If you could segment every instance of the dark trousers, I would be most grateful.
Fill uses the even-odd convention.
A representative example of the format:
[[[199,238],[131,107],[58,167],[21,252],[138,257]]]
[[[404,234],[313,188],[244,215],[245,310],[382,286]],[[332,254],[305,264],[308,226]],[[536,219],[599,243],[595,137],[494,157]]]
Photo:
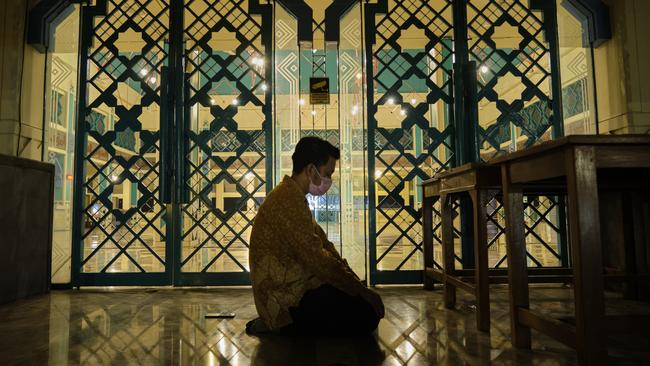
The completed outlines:
[[[294,334],[331,335],[362,335],[371,333],[376,329],[380,320],[370,304],[358,296],[351,296],[333,286],[326,284],[308,291],[303,296],[298,307],[289,308],[293,321],[292,325],[282,328],[281,333]]]

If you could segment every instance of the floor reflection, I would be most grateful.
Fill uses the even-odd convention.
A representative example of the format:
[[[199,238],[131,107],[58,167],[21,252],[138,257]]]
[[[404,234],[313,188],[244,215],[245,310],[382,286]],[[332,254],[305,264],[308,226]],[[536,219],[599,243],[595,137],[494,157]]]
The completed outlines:
[[[392,365],[463,364],[550,365],[575,363],[574,352],[549,338],[535,332],[532,351],[513,350],[510,344],[507,294],[504,288],[495,287],[492,292],[492,326],[490,335],[476,331],[473,303],[468,296],[459,293],[458,308],[452,311],[444,308],[440,291],[427,292],[417,288],[392,287],[379,289],[386,305],[386,318],[382,320],[376,335],[369,338],[320,338],[250,337],[244,333],[245,323],[256,316],[250,289],[109,289],[53,292],[47,295],[0,306],[0,364],[71,364],[94,365],[108,364],[125,365],[135,364],[214,365]],[[533,303],[538,310],[567,315],[571,310],[571,290],[559,287],[545,287],[532,290]],[[650,359],[648,341],[635,340],[616,343],[618,348],[609,352],[628,364],[642,364]],[[238,315],[232,320],[204,319],[205,312],[232,311]]]

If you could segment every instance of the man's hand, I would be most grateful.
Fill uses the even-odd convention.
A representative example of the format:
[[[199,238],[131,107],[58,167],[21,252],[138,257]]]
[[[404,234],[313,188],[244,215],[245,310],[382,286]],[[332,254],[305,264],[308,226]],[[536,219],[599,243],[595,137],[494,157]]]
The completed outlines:
[[[378,294],[370,289],[367,289],[361,293],[361,297],[370,304],[375,311],[376,314],[379,318],[383,318],[385,314],[384,306],[383,302]]]

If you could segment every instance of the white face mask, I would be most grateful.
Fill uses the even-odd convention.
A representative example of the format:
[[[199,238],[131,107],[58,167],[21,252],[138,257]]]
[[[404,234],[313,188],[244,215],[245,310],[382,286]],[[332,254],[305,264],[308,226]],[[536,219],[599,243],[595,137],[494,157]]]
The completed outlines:
[[[309,193],[313,195],[314,196],[320,196],[325,195],[327,191],[328,191],[332,184],[332,180],[331,179],[326,177],[322,177],[318,171],[318,169],[314,166],[316,169],[317,174],[318,174],[321,179],[321,184],[318,186],[313,183],[310,178],[310,180]]]

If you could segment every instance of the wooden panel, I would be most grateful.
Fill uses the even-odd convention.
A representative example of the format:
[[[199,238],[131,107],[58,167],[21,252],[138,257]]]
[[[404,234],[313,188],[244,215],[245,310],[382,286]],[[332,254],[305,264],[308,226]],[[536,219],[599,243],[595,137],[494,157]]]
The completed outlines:
[[[597,364],[606,359],[607,353],[603,331],[604,304],[603,283],[603,270],[597,179],[595,160],[595,147],[575,147],[574,152],[574,158],[567,160],[567,187],[569,194],[569,227],[572,261],[575,276],[574,281],[576,324],[576,349],[578,353],[579,362],[583,364]]]
[[[489,269],[487,247],[487,214],[486,210],[487,202],[486,192],[484,190],[470,191],[473,207],[474,246],[476,277],[477,329],[482,331],[489,332],[490,328],[490,304],[488,271]]]
[[[650,168],[650,145],[644,146],[600,146],[596,148],[596,164],[598,168]]]
[[[423,184],[424,196],[426,198],[439,196],[440,186],[439,182],[435,181],[437,182],[431,182],[426,184]]]
[[[430,198],[425,198],[423,201],[423,214],[422,218],[423,232],[423,252],[425,268],[433,267],[434,263],[433,244],[433,205],[436,199]],[[427,275],[426,271],[423,271],[423,288],[428,290],[433,289],[434,282]]]
[[[461,279],[454,276],[448,275],[446,275],[445,278],[446,285],[451,284],[454,286],[464,290],[472,294],[475,294],[475,287],[473,284],[462,281]],[[488,309],[489,311],[489,306]]]
[[[531,333],[529,328],[519,323],[517,316],[517,309],[529,307],[529,291],[527,277],[527,263],[524,224],[523,192],[520,186],[513,186],[510,180],[510,170],[508,164],[502,165],[503,202],[506,219],[506,236],[508,263],[508,271],[510,303],[511,327],[513,345],[518,348],[531,348]]]
[[[53,165],[15,157],[0,155],[0,191],[4,193],[0,206],[0,271],[0,304],[31,296],[48,292],[50,288],[53,220],[54,178],[55,169]]]
[[[524,158],[509,163],[510,167],[509,171],[510,177],[512,183],[520,183],[537,181],[560,177],[565,175],[565,150],[554,151],[546,155],[533,156]]]
[[[442,251],[444,271],[445,275],[453,275],[455,271],[454,245],[453,230],[453,214],[452,203],[447,195],[441,195],[441,217],[442,223],[441,227],[442,235]],[[447,282],[444,288],[444,296],[445,306],[448,308],[452,308],[455,306],[456,298],[455,286]]]
[[[443,282],[444,278],[444,273],[441,271],[437,269],[431,267],[427,267],[424,272],[426,276],[433,279],[438,281]]]
[[[572,348],[576,348],[576,334],[575,327],[570,324],[563,322],[559,320],[544,316],[539,313],[523,308],[519,308],[517,311],[517,317],[520,323],[526,326],[537,330],[551,337]]]
[[[476,171],[471,171],[464,174],[441,179],[441,192],[447,193],[456,192],[466,191],[471,189],[476,186]]]

